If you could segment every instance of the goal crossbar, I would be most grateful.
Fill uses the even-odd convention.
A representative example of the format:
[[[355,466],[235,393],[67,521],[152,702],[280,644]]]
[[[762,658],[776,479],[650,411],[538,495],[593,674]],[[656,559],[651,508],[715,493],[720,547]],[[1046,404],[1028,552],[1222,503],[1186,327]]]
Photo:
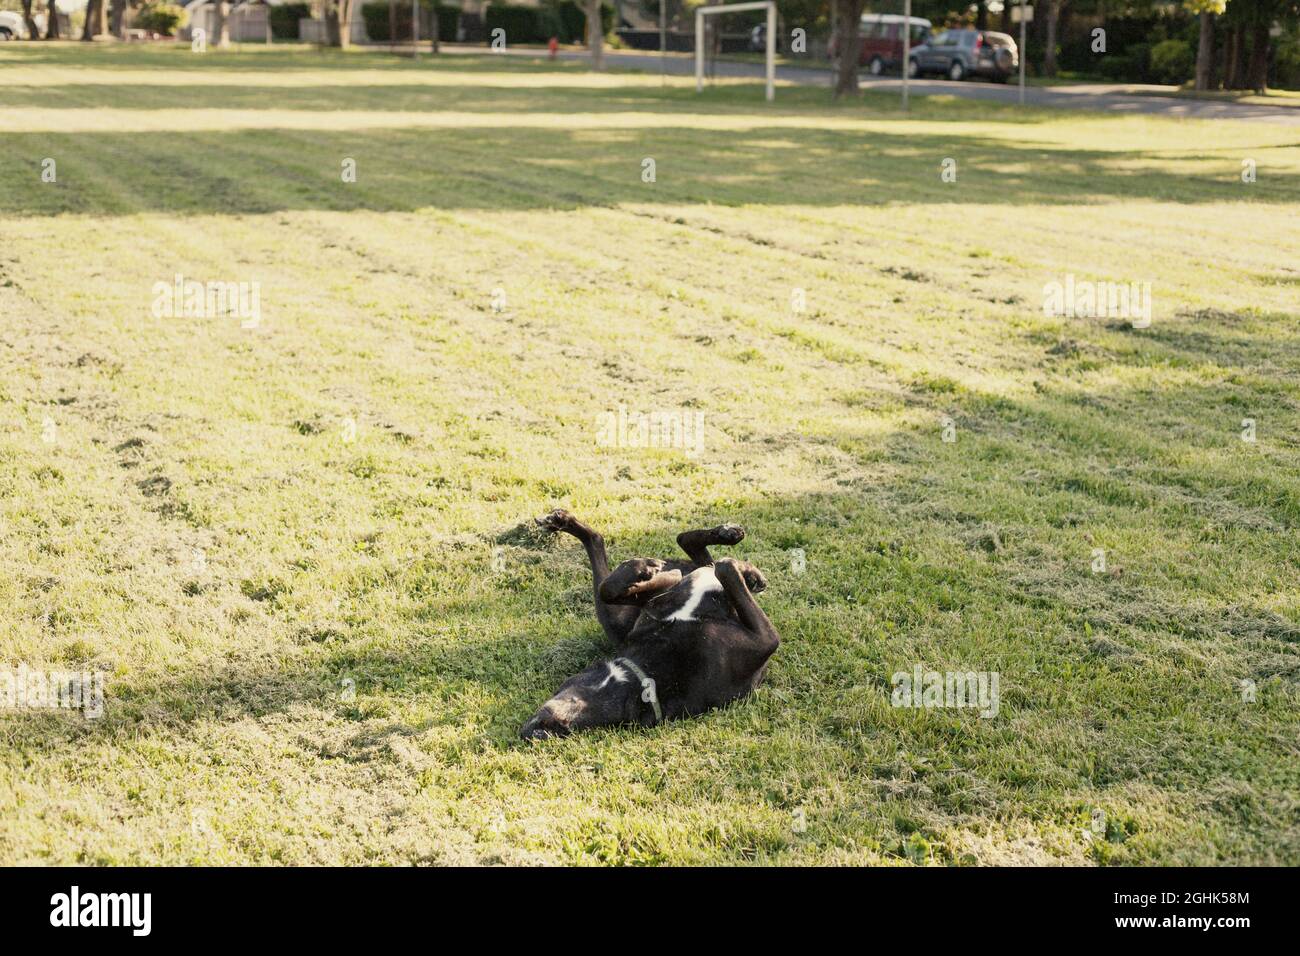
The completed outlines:
[[[720,14],[763,10],[767,12],[766,33],[766,98],[769,102],[774,99],[776,24],[776,3],[772,0],[756,0],[756,2],[747,2],[697,7],[695,17],[695,68],[697,92],[702,92],[704,83],[704,25],[706,16]]]

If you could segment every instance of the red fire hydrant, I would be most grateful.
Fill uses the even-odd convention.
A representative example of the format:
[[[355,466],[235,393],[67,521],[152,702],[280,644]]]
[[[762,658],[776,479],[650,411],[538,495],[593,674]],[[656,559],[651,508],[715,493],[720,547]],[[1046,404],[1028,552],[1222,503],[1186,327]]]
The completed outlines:
[[[550,59],[556,59],[558,48],[558,41],[556,37],[552,36],[548,42],[548,48]]]

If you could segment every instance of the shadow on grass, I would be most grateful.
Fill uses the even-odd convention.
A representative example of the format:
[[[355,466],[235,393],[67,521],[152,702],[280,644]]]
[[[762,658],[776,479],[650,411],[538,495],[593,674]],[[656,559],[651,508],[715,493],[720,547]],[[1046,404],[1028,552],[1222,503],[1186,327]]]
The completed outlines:
[[[286,210],[361,211],[574,209],[621,204],[796,204],[805,206],[1014,204],[1039,205],[1102,203],[1151,199],[1177,204],[1300,202],[1300,174],[1277,171],[1250,191],[1240,188],[1235,161],[1204,162],[1202,174],[1170,176],[1158,154],[1120,154],[1099,150],[1053,151],[1031,143],[1015,144],[979,135],[860,132],[767,126],[740,130],[612,126],[570,129],[561,127],[370,128],[352,131],[301,129],[252,129],[218,132],[10,133],[0,143],[0,169],[6,166],[4,216],[117,216],[145,211],[182,215],[260,214]],[[59,182],[21,186],[18,171],[39,169],[43,157],[57,158]],[[942,182],[937,171],[948,156],[960,165],[961,185]],[[645,156],[657,160],[657,183],[645,184],[640,177]],[[357,182],[345,184],[339,172],[345,157],[356,161]]]
[[[1258,415],[1279,436],[1300,430],[1300,410],[1271,407],[1272,394],[1243,381],[1233,386],[1186,386],[1163,399],[1154,391],[1129,389],[1084,402],[1076,392],[1047,390],[1030,399],[1010,399],[958,388],[942,391],[914,387],[909,402],[935,420],[950,414],[961,440],[946,446],[932,430],[862,431],[849,424],[819,439],[853,452],[863,463],[888,463],[887,480],[852,480],[835,492],[698,504],[660,520],[649,514],[637,529],[605,529],[613,563],[637,555],[674,556],[677,531],[729,520],[750,529],[741,546],[716,551],[754,560],[774,584],[762,601],[787,640],[771,671],[782,700],[822,700],[827,693],[888,693],[888,675],[900,661],[929,660],[962,640],[982,656],[966,662],[975,669],[1003,672],[1015,686],[1007,702],[1008,724],[978,728],[982,734],[1015,736],[1017,719],[1051,717],[1063,674],[1097,691],[1066,706],[1105,708],[1104,684],[1118,666],[1132,690],[1115,719],[1154,726],[1170,695],[1186,694],[1180,705],[1203,713],[1206,734],[1217,732],[1213,686],[1229,694],[1236,677],[1293,682],[1300,673],[1300,623],[1244,599],[1215,581],[1142,574],[1160,555],[1130,554],[1128,576],[1090,573],[1091,531],[1146,528],[1160,538],[1253,536],[1254,557],[1280,578],[1299,560],[1300,490],[1296,442],[1265,456],[1243,448],[1236,431],[1242,414]],[[304,705],[362,725],[401,706],[436,703],[431,725],[460,727],[470,717],[487,718],[481,732],[492,746],[513,747],[518,726],[566,677],[613,651],[595,621],[585,556],[568,537],[545,540],[509,531],[482,539],[514,548],[520,570],[497,576],[475,565],[470,592],[448,591],[445,582],[458,556],[433,555],[404,588],[428,597],[399,614],[399,632],[418,636],[397,649],[373,646],[364,629],[302,635],[279,664],[260,659],[112,687],[102,720],[38,713],[8,716],[4,736],[15,747],[185,728],[190,723],[258,718]],[[1155,343],[1118,361],[1146,365],[1172,346]],[[791,572],[791,550],[807,555],[807,574]],[[973,644],[962,616],[970,615],[983,636]],[[855,631],[868,607],[875,634]],[[1263,334],[1254,342],[1259,356],[1272,345]],[[770,700],[763,713],[781,720]]]

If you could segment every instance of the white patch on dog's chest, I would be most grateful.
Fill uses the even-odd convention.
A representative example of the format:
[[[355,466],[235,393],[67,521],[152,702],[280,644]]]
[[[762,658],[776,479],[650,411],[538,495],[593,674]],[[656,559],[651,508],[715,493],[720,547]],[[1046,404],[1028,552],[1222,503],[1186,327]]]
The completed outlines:
[[[625,683],[628,679],[628,673],[622,666],[612,661],[607,661],[606,664],[608,671],[607,677],[596,689],[601,690],[613,680],[619,683]]]
[[[688,593],[681,607],[661,619],[665,621],[679,621],[686,622],[695,621],[701,604],[707,594],[722,591],[722,586],[711,568],[699,568],[690,574],[683,583],[687,585]]]

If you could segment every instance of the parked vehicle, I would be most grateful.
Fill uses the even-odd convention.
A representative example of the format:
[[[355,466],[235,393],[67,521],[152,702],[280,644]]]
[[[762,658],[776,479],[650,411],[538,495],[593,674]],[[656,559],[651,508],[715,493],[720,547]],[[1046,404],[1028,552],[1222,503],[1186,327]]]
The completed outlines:
[[[766,51],[766,24],[759,24],[752,29],[749,39],[749,48],[750,52],[762,53]],[[780,31],[778,30],[775,46],[776,52],[782,52],[782,45]]]
[[[0,41],[6,41],[16,39],[25,38],[27,31],[21,15],[10,11],[0,11]]]
[[[865,14],[861,17],[859,29],[859,65],[867,67],[871,75],[880,75],[889,70],[900,69],[903,57],[903,37],[902,28],[904,16],[891,14]],[[908,21],[910,28],[909,46],[919,46],[930,36],[931,22],[923,18],[913,17]],[[832,37],[828,50],[831,59],[837,57],[837,37]]]
[[[951,29],[933,35],[923,44],[911,52],[909,58],[909,76],[915,77],[925,74],[941,74],[954,81],[960,81],[969,76],[982,76],[1004,83],[1019,68],[1018,50],[1012,37],[1006,34],[972,29]]]

